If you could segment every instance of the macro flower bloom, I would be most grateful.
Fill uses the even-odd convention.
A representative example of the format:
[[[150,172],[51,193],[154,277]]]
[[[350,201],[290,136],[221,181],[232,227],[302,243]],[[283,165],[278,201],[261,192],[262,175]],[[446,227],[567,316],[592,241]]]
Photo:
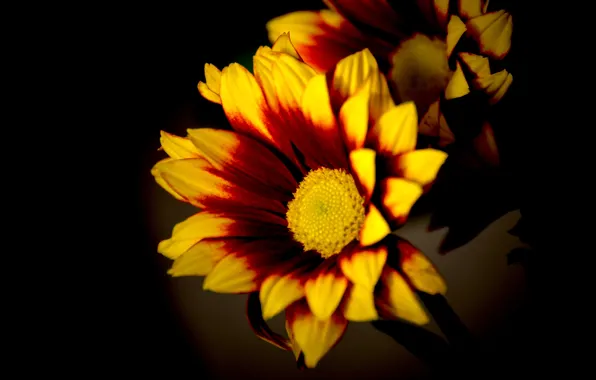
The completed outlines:
[[[186,138],[162,132],[161,145],[168,156],[151,169],[156,181],[176,198],[198,207],[202,210],[175,226],[171,238],[160,242],[158,251],[174,261],[169,273],[173,276],[205,276],[204,289],[222,293],[248,293],[248,320],[259,337],[285,350],[293,351],[299,363],[312,368],[342,336],[349,321],[368,321],[380,318],[400,318],[418,324],[427,323],[428,316],[415,295],[415,289],[433,294],[446,292],[446,284],[431,262],[409,242],[391,234],[392,228],[404,223],[413,204],[432,183],[446,156],[444,152],[432,149],[415,150],[417,131],[416,107],[410,102],[396,105],[390,96],[387,84],[369,50],[363,50],[341,60],[326,77],[305,64],[286,34],[282,34],[271,47],[260,47],[254,57],[254,75],[236,62],[220,71],[210,63],[205,66],[206,83],[200,82],[197,88],[205,98],[221,105],[233,130],[190,129]],[[288,339],[272,331],[265,321],[285,310]]]
[[[289,31],[297,50],[308,64],[320,71],[326,71],[343,58],[366,47],[377,57],[387,76],[396,102],[414,101],[421,117],[419,133],[436,138],[436,146],[445,147],[455,141],[453,124],[460,122],[471,109],[486,108],[499,102],[511,85],[513,77],[504,67],[503,60],[510,51],[513,23],[511,15],[503,9],[489,9],[493,5],[498,6],[498,0],[423,0],[401,1],[377,0],[323,0],[329,9],[317,11],[297,11],[273,19],[267,25],[270,39],[274,41],[282,32]],[[473,145],[489,163],[497,163],[498,159],[492,127],[486,115],[473,130],[477,133]],[[461,112],[461,101],[449,108],[448,102],[470,95],[475,101]]]

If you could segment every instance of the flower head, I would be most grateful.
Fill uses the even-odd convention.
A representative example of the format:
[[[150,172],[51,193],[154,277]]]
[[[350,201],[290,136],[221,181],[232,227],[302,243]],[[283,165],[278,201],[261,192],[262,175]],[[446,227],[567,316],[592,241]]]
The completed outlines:
[[[375,60],[367,49],[340,61],[329,75],[319,74],[304,62],[293,46],[288,34],[282,34],[272,48],[261,47],[254,57],[254,75],[238,64],[232,64],[220,71],[212,65],[205,65],[206,82],[199,83],[199,91],[208,100],[220,104],[234,130],[192,129],[185,138],[162,132],[161,145],[169,157],[157,163],[152,171],[158,183],[178,199],[199,207],[201,211],[175,226],[172,237],[159,244],[158,251],[174,261],[169,273],[174,276],[205,276],[204,289],[222,293],[249,293],[248,318],[258,336],[283,349],[292,350],[307,367],[314,367],[323,356],[342,336],[349,321],[367,321],[379,318],[402,318],[421,325],[429,320],[412,290],[442,294],[447,287],[429,260],[408,242],[390,233],[392,228],[404,223],[412,206],[433,181],[447,154],[433,149],[415,150],[417,121],[416,107],[410,102],[395,105]],[[285,310],[289,340],[271,331],[264,321]]]
[[[475,126],[465,128],[474,131],[474,146],[482,158],[489,163],[498,163],[498,157],[488,110],[503,98],[511,85],[513,77],[506,69],[503,60],[510,52],[513,27],[512,17],[507,11],[498,8],[498,1],[478,0],[431,0],[401,1],[375,0],[360,1],[338,0],[323,0],[329,9],[318,11],[297,11],[275,18],[267,24],[270,39],[274,41],[283,32],[290,31],[297,50],[308,64],[320,71],[329,70],[343,58],[366,47],[380,60],[397,102],[414,101],[421,119],[420,133],[436,138],[438,146],[444,147],[453,143],[461,127],[462,118],[470,120],[469,113],[480,108],[487,110]],[[453,102],[464,97],[471,98],[459,117],[452,115],[461,109],[461,102]]]

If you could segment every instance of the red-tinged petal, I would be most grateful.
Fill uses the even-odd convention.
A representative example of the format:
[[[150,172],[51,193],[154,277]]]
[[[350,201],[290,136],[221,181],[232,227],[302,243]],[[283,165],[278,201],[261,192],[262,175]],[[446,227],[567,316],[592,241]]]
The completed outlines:
[[[459,59],[462,63],[462,69],[467,73],[474,77],[479,78],[484,78],[490,76],[490,70],[489,61],[487,57],[469,53],[463,52],[458,54]]]
[[[212,166],[204,158],[191,158],[193,159],[169,160],[161,161],[155,165],[152,171],[156,178],[160,177],[177,193],[186,201],[198,207],[222,207],[227,209],[240,206],[249,206],[285,215],[286,208],[279,200],[271,199],[244,188],[214,173]]]
[[[352,96],[346,100],[339,110],[339,117],[341,125],[342,135],[348,151],[351,151],[362,148],[364,145],[369,125],[369,107],[370,93],[369,86],[365,85]]]
[[[419,125],[418,130],[419,133],[426,136],[431,136],[435,137],[439,135],[439,118],[441,113],[440,110],[440,101],[438,100],[432,104],[422,118]]]
[[[171,158],[176,159],[180,159],[196,157],[198,156],[198,152],[196,148],[190,140],[191,139],[180,137],[163,131],[160,132],[161,136],[160,141],[163,149]]]
[[[429,322],[428,316],[417,298],[404,278],[394,269],[389,267],[385,267],[381,279],[382,285],[380,293],[376,300],[377,307],[383,318],[400,318],[418,325],[423,325]]]
[[[479,16],[486,12],[486,7],[489,1],[487,0],[458,0],[458,10],[461,17],[466,18],[471,18]]]
[[[289,55],[298,60],[302,61],[302,59],[292,43],[290,37],[290,32],[286,33],[282,33],[272,45],[272,51],[284,53]]]
[[[301,106],[306,123],[309,129],[304,133],[312,139],[324,143],[325,148],[319,152],[315,157],[306,157],[319,165],[334,168],[347,168],[348,164],[347,155],[342,140],[337,120],[331,109],[329,96],[326,79],[323,73],[312,78],[307,85],[302,98]]]
[[[501,100],[508,90],[512,83],[513,79],[512,75],[505,70],[502,70],[496,73],[485,77],[479,78],[474,81],[474,87],[482,90],[487,93],[490,97],[489,103],[494,105]]]
[[[458,98],[466,95],[471,92],[467,81],[463,72],[461,64],[457,62],[455,71],[445,90],[445,99],[449,100],[450,99]]]
[[[381,117],[371,130],[367,138],[378,153],[386,155],[395,155],[400,154],[414,150],[416,146],[418,127],[418,123],[416,105],[412,102],[407,102],[397,105],[385,113]]]
[[[391,230],[387,222],[381,213],[374,204],[371,203],[364,222],[360,232],[359,240],[361,245],[365,247],[376,243],[380,241],[391,232]]]
[[[287,111],[295,110],[299,109],[301,100],[309,80],[315,76],[316,72],[310,67],[304,63],[288,55],[280,55],[273,60],[272,73],[273,84],[276,89],[276,96],[282,108]]]
[[[445,294],[447,289],[446,283],[435,267],[425,255],[408,241],[400,238],[397,242],[397,247],[400,253],[400,265],[403,272],[413,286],[419,290],[431,294]]]
[[[151,169],[151,173],[154,177],[156,183],[178,200],[185,201],[185,198],[180,195],[176,190],[166,182],[161,173],[159,169],[164,165],[165,165],[169,162],[175,160],[171,158],[167,158],[162,160],[161,160]]]
[[[238,249],[242,242],[237,239],[225,238],[215,238],[213,239],[204,239],[195,244],[175,260],[168,272],[172,277],[189,276],[206,276],[211,272],[216,264],[228,254]]]
[[[393,157],[389,160],[387,165],[388,169],[388,175],[397,177],[401,177],[425,187],[434,181],[440,169],[447,157],[446,153],[439,150],[429,148],[417,150]]]
[[[448,24],[447,29],[446,45],[447,51],[447,57],[450,57],[455,47],[465,32],[466,31],[466,27],[462,20],[458,16],[452,15]]]
[[[345,331],[347,326],[347,322],[343,316],[336,314],[326,320],[321,320],[315,317],[304,302],[297,302],[289,307],[287,311],[287,319],[290,330],[297,343],[304,355],[305,365],[309,368],[314,368],[326,353],[339,342]]]
[[[346,301],[343,310],[344,316],[347,320],[357,322],[364,322],[378,319],[378,314],[375,305],[374,294],[374,290],[362,285],[355,284],[350,287]]]
[[[201,95],[206,99],[212,102],[216,103],[221,104],[220,92],[220,88],[221,82],[220,83],[221,74],[220,70],[216,66],[207,63],[204,68],[206,83],[202,82],[199,82],[198,89]]]
[[[271,150],[254,139],[231,131],[219,130],[208,128],[188,129],[189,138],[200,154],[208,160],[215,169],[226,173],[226,177],[232,179],[238,184],[259,194],[284,201],[289,201],[298,185],[291,172],[277,157]]]
[[[222,106],[228,119],[235,130],[257,138],[277,148],[291,158],[291,150],[289,141],[279,126],[274,125],[274,119],[267,117],[269,110],[263,92],[255,78],[248,70],[237,63],[234,63],[223,69],[221,76],[221,94]]]
[[[508,54],[511,47],[511,38],[513,30],[513,25],[512,16],[504,10],[487,13],[469,20],[466,24],[468,30],[479,46],[481,53],[487,55],[491,58],[498,59],[502,59]]]
[[[489,122],[484,122],[483,126],[479,135],[475,137],[473,143],[475,149],[477,153],[484,161],[493,166],[499,166],[500,162],[500,156],[497,144],[495,138],[493,129]]]
[[[390,222],[395,225],[401,225],[406,221],[411,209],[423,192],[422,187],[415,183],[399,178],[395,178],[391,177],[383,180],[381,183],[381,194],[384,212],[388,217]]]
[[[401,42],[392,55],[391,59],[392,65],[389,76],[399,102],[412,101],[417,105],[420,114],[424,114],[428,108],[441,94],[447,84],[451,74],[448,62],[446,42],[442,39],[428,36],[417,32],[410,38]]]
[[[283,235],[287,233],[287,222],[279,216],[262,210],[248,208],[243,210],[237,208],[226,212],[204,211],[194,215],[175,226],[171,238],[160,242],[158,246],[158,252],[171,259],[175,259],[181,255],[189,248],[202,239],[220,237],[255,237]]]
[[[327,320],[337,309],[348,285],[348,281],[338,267],[334,259],[328,259],[306,282],[304,288],[309,308],[316,317],[321,320]]]
[[[377,28],[390,35],[397,37],[402,37],[403,33],[399,28],[398,22],[401,18],[394,10],[387,0],[373,0],[361,1],[339,0],[324,0],[324,3],[329,7],[356,24]]]
[[[443,31],[446,29],[449,18],[449,4],[450,0],[417,0],[418,6],[422,12],[425,17],[427,21],[430,25],[435,25],[439,30]]]
[[[304,61],[319,72],[325,72],[329,70],[343,58],[367,47],[371,47],[381,55],[388,54],[390,50],[390,43],[365,36],[342,16],[332,10],[322,10],[320,11],[303,11],[293,12],[270,20],[267,25],[270,41],[275,41],[282,33],[289,32],[294,46]]]
[[[259,338],[279,348],[287,351],[291,350],[291,344],[289,340],[271,330],[271,329],[263,318],[261,310],[261,304],[259,300],[259,296],[256,292],[249,294],[247,301],[247,312],[246,312],[249,323],[252,329]]]
[[[373,193],[376,179],[376,152],[371,149],[364,148],[350,152],[350,163],[351,171],[355,178],[356,182],[361,194],[365,197],[365,202],[368,202]]]
[[[301,353],[301,350],[296,340],[292,330],[290,327],[289,321],[286,318],[285,326],[286,332],[288,335],[290,342],[290,346],[293,353],[297,361],[299,359]]]
[[[338,62],[334,70],[332,82],[333,91],[337,93],[340,99],[338,102],[340,104],[351,96],[355,94],[357,90],[361,88],[372,72],[378,72],[379,68],[376,60],[368,48],[343,58]]]
[[[203,289],[221,293],[244,293],[257,291],[266,275],[267,271],[282,264],[300,251],[295,242],[288,236],[287,238],[273,239],[271,238],[245,241],[237,245],[234,252],[232,252],[219,261],[205,279]]]
[[[377,283],[387,259],[387,249],[383,244],[375,247],[366,247],[368,248],[359,247],[344,254],[339,258],[340,267],[343,273],[352,283],[363,287],[372,291]]]

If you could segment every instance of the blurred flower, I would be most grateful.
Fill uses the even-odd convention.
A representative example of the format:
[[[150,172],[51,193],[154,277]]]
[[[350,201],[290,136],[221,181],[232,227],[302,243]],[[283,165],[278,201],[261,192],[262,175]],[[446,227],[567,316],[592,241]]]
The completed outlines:
[[[497,165],[499,160],[493,129],[488,120],[489,107],[500,101],[511,85],[512,75],[502,66],[502,60],[510,52],[513,27],[512,16],[504,10],[489,10],[489,0],[416,0],[408,1],[370,0],[366,1],[340,0],[323,0],[330,9],[318,11],[297,11],[275,18],[267,24],[270,39],[274,41],[282,32],[289,32],[297,50],[308,64],[320,71],[330,70],[341,58],[368,47],[385,69],[396,102],[414,101],[421,119],[420,133],[434,137],[438,146],[445,147],[461,137],[455,129],[466,129],[453,124],[470,117],[469,112],[486,111],[483,118],[462,134],[467,137],[471,134],[473,148],[485,162]],[[462,104],[458,101],[453,105],[447,104],[463,97],[472,98]]]
[[[169,157],[157,163],[152,170],[157,182],[175,197],[200,208],[200,212],[175,226],[172,237],[159,243],[158,251],[174,261],[169,273],[174,276],[205,276],[204,289],[222,293],[249,293],[249,321],[258,336],[283,349],[290,350],[308,367],[313,367],[342,336],[349,321],[368,321],[383,318],[401,318],[416,324],[427,323],[429,318],[412,290],[418,290],[433,294],[446,292],[446,285],[430,261],[410,243],[391,234],[391,229],[405,222],[411,207],[431,184],[446,157],[445,153],[432,149],[416,150],[417,114],[412,102],[395,105],[375,59],[367,49],[339,61],[330,80],[303,62],[286,33],[282,34],[272,47],[260,47],[254,58],[254,75],[235,62],[220,71],[210,63],[205,66],[206,82],[198,85],[200,93],[208,100],[220,104],[234,130],[192,129],[185,138],[162,132],[161,145]],[[264,321],[285,310],[288,339],[272,332]]]

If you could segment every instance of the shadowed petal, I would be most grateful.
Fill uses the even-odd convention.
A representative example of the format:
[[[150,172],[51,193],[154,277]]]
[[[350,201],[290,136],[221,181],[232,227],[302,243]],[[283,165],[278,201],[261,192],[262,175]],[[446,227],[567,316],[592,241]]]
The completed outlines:
[[[488,5],[489,0],[458,0],[458,10],[460,15],[465,18],[471,18],[479,16],[486,12],[486,8]]]
[[[482,90],[490,96],[489,104],[495,104],[500,101],[507,92],[512,83],[513,79],[512,75],[504,69],[494,74],[476,79],[474,82],[475,87]]]
[[[462,67],[459,61],[456,64],[456,69],[447,86],[445,90],[445,99],[447,100],[462,97],[470,92],[469,86],[464,74]]]
[[[398,37],[404,36],[400,29],[398,23],[400,17],[394,10],[387,0],[371,0],[361,1],[339,0],[324,0],[325,4],[330,8],[334,10],[352,22],[368,26],[373,26],[391,35]]]
[[[400,265],[403,272],[415,288],[421,291],[431,294],[445,294],[447,289],[446,283],[435,267],[425,255],[418,249],[405,239],[399,239],[396,244],[400,254]]]
[[[287,308],[287,319],[290,330],[298,345],[304,354],[305,365],[309,368],[314,368],[320,360],[333,346],[337,344],[343,335],[347,326],[347,322],[343,316],[336,314],[326,320],[321,320],[315,317],[311,312],[305,302],[298,302]]]
[[[511,47],[511,38],[513,30],[513,25],[512,16],[504,10],[487,13],[477,17],[471,18],[466,24],[468,30],[479,46],[480,52],[494,59],[502,59],[508,54]]]
[[[386,266],[381,276],[382,287],[379,295],[376,299],[376,304],[379,311],[384,318],[393,318],[397,317],[418,325],[422,325],[428,323],[429,319],[421,304],[403,277],[394,269]]]
[[[452,15],[448,24],[447,29],[446,45],[447,51],[447,57],[450,57],[455,47],[466,30],[466,26],[463,22],[458,16]]]
[[[249,294],[247,301],[247,312],[246,312],[249,323],[252,329],[257,336],[263,340],[279,348],[287,351],[291,350],[291,344],[289,340],[271,330],[271,329],[263,318],[262,319],[261,306],[257,292]]]

